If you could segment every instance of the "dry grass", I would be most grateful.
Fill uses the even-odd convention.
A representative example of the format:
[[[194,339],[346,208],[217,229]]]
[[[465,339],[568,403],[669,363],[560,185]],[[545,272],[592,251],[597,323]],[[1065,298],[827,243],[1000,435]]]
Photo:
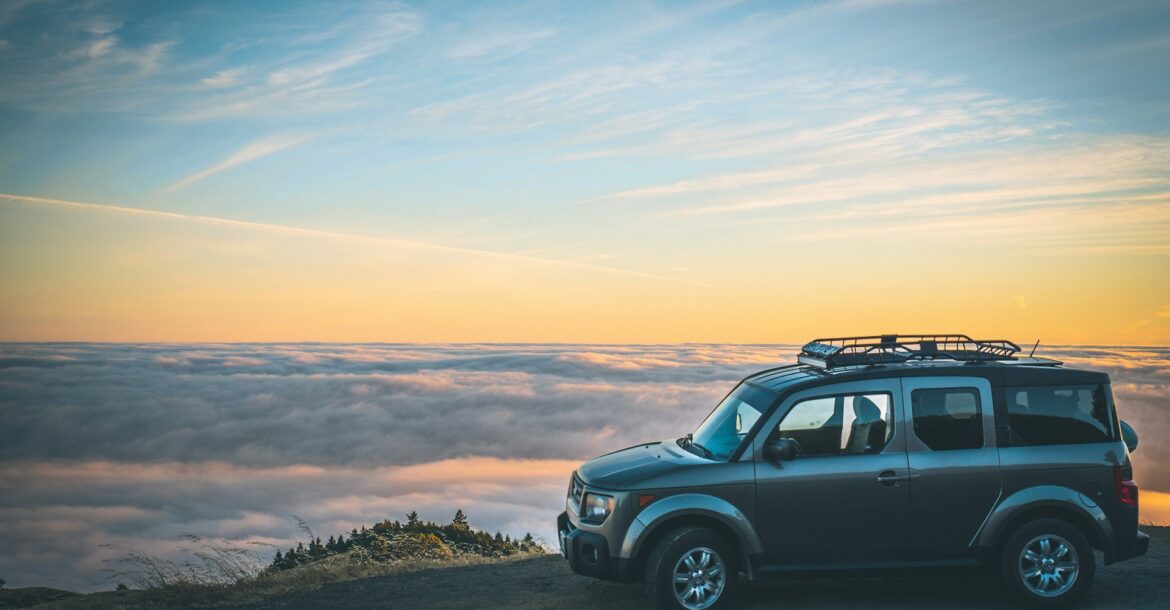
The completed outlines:
[[[264,574],[266,563],[257,544],[240,546],[207,541],[197,536],[183,535],[189,546],[182,549],[189,556],[185,561],[177,562],[157,557],[134,549],[109,545],[104,547],[123,551],[124,555],[115,562],[118,567],[110,570],[110,581],[128,584],[135,588],[149,592],[152,598],[162,601],[188,602],[193,599],[207,599],[222,595],[234,588],[257,580]]]
[[[119,569],[111,570],[111,581],[130,583],[136,590],[122,600],[146,607],[192,606],[251,600],[330,583],[437,568],[510,562],[544,555],[544,551],[518,553],[504,557],[489,557],[468,553],[459,553],[436,556],[418,556],[388,561],[373,559],[362,548],[331,556],[287,570],[276,570],[266,567],[259,551],[254,548],[210,543],[194,536],[185,536],[192,544],[186,550],[192,558],[180,563],[158,558],[135,550],[122,548],[126,555],[118,561]]]
[[[399,574],[435,568],[503,563],[542,556],[546,553],[520,553],[500,558],[492,558],[475,555],[457,555],[448,559],[425,558],[413,558],[384,562],[370,562],[361,560],[352,552],[336,555],[288,570],[265,573],[256,578],[243,581],[233,588],[237,595],[265,595],[324,584],[393,574]]]

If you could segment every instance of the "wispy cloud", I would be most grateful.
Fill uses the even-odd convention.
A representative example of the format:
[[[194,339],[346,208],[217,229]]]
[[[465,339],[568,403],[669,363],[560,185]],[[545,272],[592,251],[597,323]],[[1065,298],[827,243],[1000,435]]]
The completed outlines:
[[[254,67],[248,71],[266,75],[263,80],[228,92],[199,99],[174,117],[186,121],[199,121],[241,116],[252,116],[258,113],[317,112],[350,108],[355,104],[355,92],[368,86],[374,79],[367,73],[360,73],[357,68],[389,52],[404,40],[422,31],[423,23],[418,14],[402,9],[365,12],[320,33],[287,42],[289,59]]]
[[[549,28],[541,28],[536,30],[513,32],[506,32],[494,31],[488,34],[473,35],[467,40],[453,47],[448,53],[451,58],[463,59],[501,53],[522,51],[531,48],[540,41],[556,35],[556,30]]]
[[[446,245],[403,239],[374,236],[214,217],[83,202],[0,193],[0,199],[32,205],[81,211],[113,214],[245,229],[291,236],[342,240],[357,243],[448,253],[529,264],[548,265],[621,275],[700,286],[705,284],[690,280],[634,270],[563,260],[543,258],[527,255]]]
[[[95,41],[83,50],[83,54],[91,59],[95,59],[107,55],[117,42],[117,37],[109,36]]]
[[[762,185],[780,183],[810,176],[821,168],[815,165],[804,165],[792,167],[721,175],[698,179],[680,181],[664,185],[632,189],[597,198],[593,200],[648,198],[715,191],[733,190]]]
[[[137,115],[189,121],[264,114],[329,111],[354,105],[354,90],[371,81],[370,73],[355,71],[422,29],[420,14],[397,5],[375,4],[342,13],[312,10],[312,33],[307,33],[294,22],[286,31],[277,26],[252,29],[247,25],[215,29],[231,33],[226,44],[214,51],[201,50],[198,54],[170,55],[178,42],[192,42],[191,49],[198,46],[200,34],[189,29],[189,23],[198,20],[179,8],[143,29],[139,22],[124,23],[110,17],[105,6],[98,4],[78,8],[66,17],[53,13],[44,16],[47,30],[16,38],[4,37],[18,52],[7,55],[0,76],[6,81],[0,99],[22,108],[74,110],[79,106],[106,113],[133,112]],[[13,2],[0,12],[0,21],[22,17],[31,3]]]
[[[221,70],[217,72],[212,76],[201,79],[200,83],[203,87],[210,88],[220,88],[230,86],[236,84],[241,76],[247,68],[241,67],[231,69]]]
[[[202,170],[182,178],[162,188],[161,192],[172,192],[184,189],[207,178],[237,166],[251,162],[273,154],[299,145],[305,142],[307,138],[300,136],[281,135],[264,139],[250,143],[222,160]]]

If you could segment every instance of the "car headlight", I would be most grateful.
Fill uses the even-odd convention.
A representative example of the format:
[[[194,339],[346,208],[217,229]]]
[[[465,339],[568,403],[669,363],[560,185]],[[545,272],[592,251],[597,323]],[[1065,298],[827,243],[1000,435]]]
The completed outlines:
[[[600,522],[604,521],[613,510],[614,498],[611,496],[593,493],[587,493],[582,503],[582,518],[589,521]]]

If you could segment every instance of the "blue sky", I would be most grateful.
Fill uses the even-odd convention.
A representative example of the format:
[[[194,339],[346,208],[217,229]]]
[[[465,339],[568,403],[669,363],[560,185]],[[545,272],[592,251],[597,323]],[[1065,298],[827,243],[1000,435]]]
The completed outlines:
[[[676,285],[704,286],[709,294],[747,293],[778,266],[812,292],[846,300],[845,284],[925,273],[934,285],[976,278],[994,313],[984,327],[1025,300],[1059,323],[1017,325],[1019,332],[1047,334],[1107,318],[1107,329],[1066,340],[1140,342],[1132,328],[1168,340],[1167,288],[1153,288],[1170,255],[1170,6],[1155,2],[1013,2],[419,3],[53,2],[7,1],[0,10],[0,188],[0,211],[9,245],[3,253],[29,261],[36,274],[2,276],[9,324],[28,329],[9,338],[88,338],[81,330],[55,336],[45,328],[107,328],[94,336],[111,339],[136,320],[114,306],[44,318],[24,314],[61,284],[77,289],[54,293],[59,300],[97,301],[71,276],[82,266],[180,249],[193,259],[216,257],[189,243],[198,220],[95,220],[99,208],[63,208],[45,199],[275,225],[392,240],[441,254],[401,259],[375,273],[448,300],[483,300],[493,312],[509,309],[508,295],[542,293],[549,278],[513,268],[508,256],[561,268],[595,294],[642,303],[646,316],[675,302],[702,303],[679,319],[709,318],[720,304]],[[453,338],[757,340],[730,326],[700,337],[670,331],[562,336],[554,330],[579,315],[567,299],[548,303],[538,333],[458,333]],[[1116,281],[1128,304],[1121,310],[1086,304],[1075,319],[1061,318],[1061,288],[1045,282],[1089,268],[1093,279]],[[290,278],[282,293],[310,290],[283,250],[259,261],[242,258],[186,267],[191,283],[238,294],[240,286],[211,279],[226,265]],[[400,268],[427,269],[432,277],[500,273],[513,282],[500,289],[452,289],[398,277]],[[165,338],[240,337],[241,321],[174,319],[157,325],[214,330],[150,335]],[[162,278],[143,269],[123,292],[168,302]],[[329,246],[283,244],[324,266],[352,264]],[[665,280],[644,296],[612,283],[628,272]],[[1053,273],[989,275],[1024,260],[1044,261]],[[370,338],[451,338],[438,330],[449,318],[418,322],[434,332],[402,337],[369,329]],[[197,238],[238,249],[270,248],[233,234]],[[873,243],[893,244],[890,259],[879,264],[865,253]],[[361,286],[334,286],[347,303],[363,299]],[[907,323],[896,316],[913,301],[896,301],[880,320]],[[820,327],[847,328],[849,323],[829,315]],[[532,318],[520,314],[501,323],[511,329]],[[361,337],[334,329],[317,338]],[[224,301],[221,308],[245,311],[248,303]],[[766,311],[745,309],[735,315],[759,318]],[[932,261],[904,262],[926,250]]]

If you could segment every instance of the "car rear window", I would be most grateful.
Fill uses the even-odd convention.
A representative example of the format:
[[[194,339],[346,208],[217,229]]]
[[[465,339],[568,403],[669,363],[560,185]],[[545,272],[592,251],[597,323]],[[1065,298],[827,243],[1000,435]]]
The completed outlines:
[[[1111,404],[1107,385],[1069,385],[1065,386],[1034,386],[1006,388],[1011,444],[1015,446],[1073,444],[1105,442],[1113,440],[1115,436]]]

